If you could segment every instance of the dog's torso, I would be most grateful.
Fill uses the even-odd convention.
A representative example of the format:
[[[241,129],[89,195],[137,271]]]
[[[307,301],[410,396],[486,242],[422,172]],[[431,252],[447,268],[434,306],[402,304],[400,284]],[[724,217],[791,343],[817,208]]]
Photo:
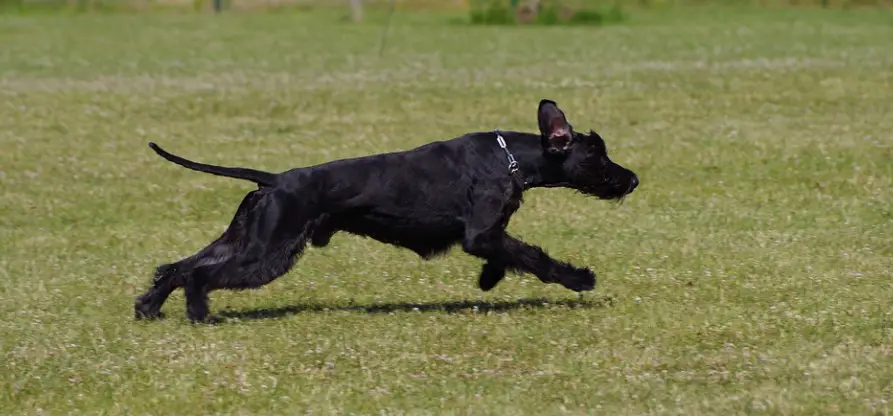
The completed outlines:
[[[316,203],[325,219],[315,233],[314,245],[326,245],[331,234],[341,230],[407,248],[426,258],[444,252],[462,239],[470,215],[469,202],[480,189],[501,192],[500,199],[507,197],[520,203],[523,188],[521,177],[510,173],[505,152],[498,146],[493,133],[474,133],[446,141],[433,142],[410,150],[335,161],[285,172],[281,187],[290,191],[306,193],[309,186],[319,199]],[[536,145],[538,137],[521,133],[507,132],[508,147]],[[296,197],[315,197],[309,194]]]

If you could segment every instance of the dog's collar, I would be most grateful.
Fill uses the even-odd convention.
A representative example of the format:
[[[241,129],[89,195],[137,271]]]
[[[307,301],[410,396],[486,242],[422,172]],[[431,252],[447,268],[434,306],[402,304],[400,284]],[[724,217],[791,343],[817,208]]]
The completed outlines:
[[[508,167],[510,174],[514,174],[518,172],[519,169],[518,164],[511,152],[507,148],[507,144],[497,128],[494,132],[496,135],[497,142],[501,148],[505,151],[508,162]]]

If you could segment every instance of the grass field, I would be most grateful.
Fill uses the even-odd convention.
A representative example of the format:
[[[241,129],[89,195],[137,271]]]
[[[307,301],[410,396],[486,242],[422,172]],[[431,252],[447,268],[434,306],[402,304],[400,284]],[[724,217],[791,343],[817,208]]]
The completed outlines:
[[[638,13],[626,24],[599,28],[464,27],[433,15],[398,15],[383,58],[377,58],[378,24],[342,24],[330,15],[201,15],[5,17],[0,21],[0,334],[0,408],[3,414],[652,414],[891,414],[893,392],[893,16],[881,12],[759,11],[712,9]],[[187,324],[181,291],[165,304],[165,321],[133,321],[132,299],[144,290],[155,266],[193,253],[221,233],[250,184],[187,171],[160,159],[145,146],[149,140],[197,161],[279,170],[341,158],[403,149],[477,130],[498,128],[536,131],[535,106],[543,96],[557,100],[576,128],[594,128],[606,138],[612,158],[637,172],[643,184],[620,206],[561,190],[531,190],[509,231],[559,258],[590,267],[601,277],[597,289],[583,297],[530,276],[510,277],[489,294],[475,288],[480,261],[458,251],[426,263],[410,252],[347,235],[337,235],[327,249],[310,249],[292,272],[257,292],[214,292],[211,307],[228,319],[218,326]]]

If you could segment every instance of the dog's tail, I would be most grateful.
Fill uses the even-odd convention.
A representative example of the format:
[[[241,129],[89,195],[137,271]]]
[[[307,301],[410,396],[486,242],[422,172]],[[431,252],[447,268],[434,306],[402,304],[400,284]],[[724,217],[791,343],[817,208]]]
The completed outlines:
[[[262,186],[273,186],[276,182],[277,175],[272,173],[246,168],[236,168],[211,165],[195,162],[169,153],[161,148],[153,142],[149,142],[149,147],[166,160],[190,169],[215,175],[252,181]]]

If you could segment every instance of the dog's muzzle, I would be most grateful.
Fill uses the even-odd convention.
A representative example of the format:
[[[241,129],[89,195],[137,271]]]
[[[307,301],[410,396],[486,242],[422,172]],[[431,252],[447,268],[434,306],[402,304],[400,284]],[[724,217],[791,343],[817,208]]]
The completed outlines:
[[[633,192],[639,184],[639,182],[638,177],[634,174],[632,174],[629,180],[629,185],[627,190],[625,194],[629,194]]]

